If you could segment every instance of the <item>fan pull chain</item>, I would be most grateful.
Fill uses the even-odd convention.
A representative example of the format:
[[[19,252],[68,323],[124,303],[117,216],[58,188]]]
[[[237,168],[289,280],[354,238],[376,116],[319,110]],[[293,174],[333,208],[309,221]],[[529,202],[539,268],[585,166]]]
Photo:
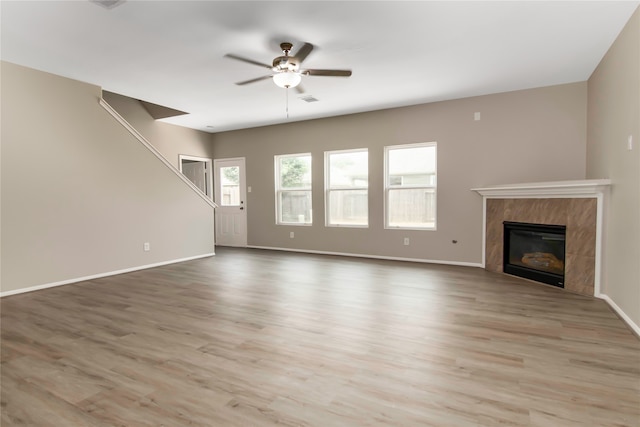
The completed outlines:
[[[289,119],[289,110],[288,95],[289,87],[286,87],[285,94],[286,92],[286,118]]]

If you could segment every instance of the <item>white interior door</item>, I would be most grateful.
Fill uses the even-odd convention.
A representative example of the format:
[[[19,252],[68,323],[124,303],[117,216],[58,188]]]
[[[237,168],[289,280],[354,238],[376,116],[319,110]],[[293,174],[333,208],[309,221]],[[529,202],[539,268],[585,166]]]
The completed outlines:
[[[245,158],[235,158],[233,159],[220,159],[214,160],[215,203],[219,206],[215,209],[216,245],[225,246],[247,246],[247,217],[245,171]]]

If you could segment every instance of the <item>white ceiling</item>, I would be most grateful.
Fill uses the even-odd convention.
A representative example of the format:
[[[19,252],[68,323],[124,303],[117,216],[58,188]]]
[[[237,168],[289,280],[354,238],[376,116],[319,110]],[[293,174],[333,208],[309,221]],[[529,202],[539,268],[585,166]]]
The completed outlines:
[[[262,1],[126,1],[110,10],[86,0],[66,1],[4,1],[0,2],[1,26],[1,56],[4,60],[101,86],[105,90],[191,113],[164,121],[210,132],[223,131],[279,123],[587,80],[640,2],[636,1],[461,2],[455,1],[306,1],[284,2]],[[305,41],[316,47],[303,64],[305,68],[345,68],[354,71],[350,78],[304,76],[302,84],[307,93],[320,101],[307,103],[294,90],[289,90],[289,119],[285,113],[287,91],[266,80],[240,87],[236,82],[268,74],[269,70],[223,57],[227,52],[268,64],[281,53],[278,46],[283,40],[294,43],[293,52]]]

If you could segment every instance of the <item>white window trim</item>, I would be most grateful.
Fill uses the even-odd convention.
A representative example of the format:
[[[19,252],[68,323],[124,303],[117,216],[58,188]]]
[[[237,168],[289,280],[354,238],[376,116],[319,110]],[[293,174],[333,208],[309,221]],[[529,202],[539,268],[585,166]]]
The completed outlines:
[[[437,151],[437,142],[433,141],[434,142],[417,143],[394,145],[384,147],[384,229],[395,230],[437,231],[438,218],[437,214],[438,208],[437,196],[438,192],[438,171],[437,162],[438,158]],[[411,227],[389,226],[389,190],[394,188],[401,189],[414,188],[418,188],[433,189],[435,193],[436,203],[436,208],[434,214],[434,227]],[[406,185],[402,186],[396,185],[392,186],[389,182],[389,150],[409,148],[417,148],[419,147],[434,147],[436,151],[435,162],[436,185]]]
[[[310,187],[288,188],[285,190],[280,189],[280,171],[279,160],[288,157],[296,157],[309,156],[311,159],[311,177],[313,172],[312,163],[313,158],[311,152],[306,153],[288,154],[278,155],[274,155],[274,172],[275,194],[275,215],[276,225],[291,226],[298,226],[309,227],[313,225],[313,177]],[[310,223],[281,222],[281,213],[280,196],[283,191],[285,192],[296,191],[309,191],[311,194],[312,206],[310,212]]]
[[[330,199],[329,195],[331,190],[367,190],[367,211],[369,207],[368,199],[369,195],[369,189],[368,185],[365,187],[351,187],[340,189],[337,188],[333,189],[330,188],[330,167],[329,156],[336,153],[365,152],[367,153],[367,160],[368,158],[368,148],[361,148],[357,149],[335,150],[325,152],[324,163],[325,189],[324,187],[325,227],[352,228],[369,228],[369,216],[367,213],[367,224],[330,224],[330,205],[329,201]],[[369,181],[369,169],[367,164],[367,184]]]

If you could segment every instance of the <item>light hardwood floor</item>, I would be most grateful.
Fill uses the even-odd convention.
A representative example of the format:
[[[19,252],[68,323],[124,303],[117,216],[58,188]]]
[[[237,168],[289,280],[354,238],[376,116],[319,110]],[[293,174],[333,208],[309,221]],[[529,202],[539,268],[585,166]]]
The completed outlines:
[[[219,247],[214,257],[3,298],[0,302],[2,319],[1,426],[25,425],[66,427],[81,426],[423,426],[640,426],[640,342],[604,302],[480,269]]]

